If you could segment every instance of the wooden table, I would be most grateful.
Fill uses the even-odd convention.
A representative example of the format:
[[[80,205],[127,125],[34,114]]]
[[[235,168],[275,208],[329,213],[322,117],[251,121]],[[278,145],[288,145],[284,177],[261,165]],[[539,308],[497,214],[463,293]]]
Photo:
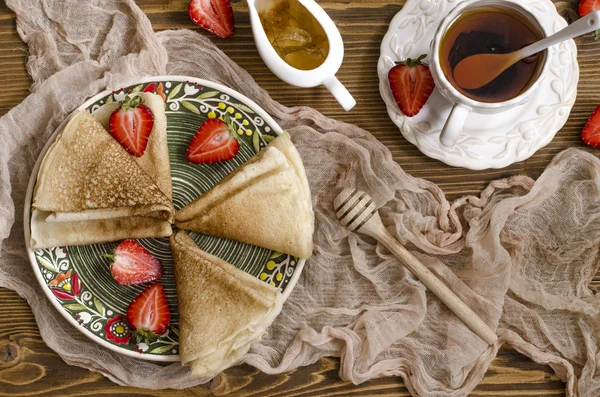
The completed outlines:
[[[408,172],[415,176],[431,180],[442,187],[450,200],[469,194],[478,194],[491,180],[521,173],[537,178],[554,155],[567,147],[582,147],[580,132],[589,114],[600,102],[600,80],[597,76],[597,60],[600,55],[600,45],[589,35],[577,40],[581,77],[577,101],[568,122],[551,143],[528,160],[503,169],[477,172],[450,167],[424,156],[401,136],[396,126],[390,121],[379,93],[376,69],[380,43],[391,19],[401,8],[404,1],[394,3],[381,0],[322,0],[321,4],[340,28],[346,47],[346,56],[338,77],[354,95],[358,104],[351,112],[345,113],[324,88],[296,89],[281,82],[264,65],[254,48],[245,1],[234,4],[237,34],[230,40],[214,39],[218,46],[243,67],[278,101],[285,105],[306,105],[317,109],[328,116],[357,125],[371,132],[390,149],[396,161]],[[313,365],[278,376],[268,376],[246,365],[232,368],[209,384],[184,391],[152,391],[117,386],[99,374],[67,365],[42,341],[29,306],[13,291],[0,288],[0,396],[47,395],[142,395],[165,396],[193,395],[272,396],[315,396],[319,395],[356,396],[386,395],[393,396],[409,395],[400,378],[381,378],[355,386],[338,378],[339,363],[337,359],[325,358]],[[537,364],[508,347],[503,347],[472,396],[564,396],[564,386],[549,367]],[[26,98],[31,82],[25,68],[27,46],[20,39],[16,31],[15,16],[2,1],[0,7],[0,85],[3,89],[0,99],[0,116]],[[148,15],[156,30],[194,27],[187,15],[187,0],[138,0],[138,4]],[[554,1],[561,14],[569,21],[577,19],[578,0]],[[598,276],[592,284],[593,289],[600,287]]]

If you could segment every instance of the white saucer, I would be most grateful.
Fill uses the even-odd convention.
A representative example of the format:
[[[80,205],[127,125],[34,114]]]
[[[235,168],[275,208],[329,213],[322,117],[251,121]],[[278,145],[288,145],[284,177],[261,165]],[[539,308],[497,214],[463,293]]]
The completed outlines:
[[[540,87],[528,103],[499,114],[487,115],[472,113],[468,118],[464,129],[455,145],[449,148],[442,145],[439,141],[440,132],[451,109],[451,104],[435,89],[428,101],[419,114],[411,118],[404,116],[399,109],[390,91],[387,74],[397,61],[409,58],[415,58],[422,54],[429,54],[431,41],[440,22],[461,0],[408,0],[402,10],[392,19],[389,29],[382,42],[378,68],[381,95],[386,104],[389,115],[404,137],[426,155],[439,160],[449,165],[477,170],[489,168],[501,168],[528,158],[551,141],[556,133],[566,122],[576,97],[579,74],[576,45],[571,39],[549,49],[550,68]],[[539,17],[545,27],[553,33],[567,26],[566,21],[558,14],[554,5],[548,0],[523,0],[522,6]]]

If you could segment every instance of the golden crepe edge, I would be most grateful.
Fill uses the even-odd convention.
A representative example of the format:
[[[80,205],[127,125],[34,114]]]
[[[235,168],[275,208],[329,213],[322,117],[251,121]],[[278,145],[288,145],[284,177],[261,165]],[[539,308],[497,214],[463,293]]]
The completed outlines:
[[[175,213],[175,225],[179,228],[235,240],[303,258],[309,257],[312,252],[312,237],[314,230],[314,217],[310,195],[310,190],[300,155],[292,142],[288,133],[284,132],[274,140],[265,148],[221,181],[210,190]],[[261,189],[260,184],[270,184],[273,190]],[[278,175],[283,179],[273,178]]]
[[[283,297],[280,290],[258,279],[217,257],[202,251],[185,231],[179,230],[171,238],[171,242],[180,318],[180,355],[182,364],[190,366],[194,376],[213,376],[238,362],[248,351],[252,343],[259,341],[264,333],[280,312],[283,304]]]
[[[84,110],[74,114],[48,150],[40,165],[35,186],[32,206],[30,246],[35,249],[47,248],[59,245],[81,245],[114,241],[126,238],[167,237],[172,234],[173,207],[171,201],[142,169],[133,161],[131,156],[110,135],[93,116]],[[103,176],[111,166],[116,167],[124,183],[110,185],[113,175]],[[82,190],[82,181],[90,179],[90,175],[86,174],[91,169],[98,173],[86,183],[91,187],[86,195]],[[89,142],[84,139],[86,128],[93,132]],[[111,198],[120,205],[111,208],[108,203]],[[101,192],[107,197],[97,197],[89,192]],[[116,164],[101,163],[105,157]],[[121,190],[119,198],[111,189]],[[61,173],[68,175],[64,180],[60,178]],[[69,148],[74,142],[77,147]],[[112,196],[108,195],[105,191],[111,191]],[[77,187],[70,190],[70,184]],[[84,156],[92,152],[93,156]]]
[[[151,111],[154,118],[154,125],[150,134],[145,152],[141,157],[131,157],[153,180],[165,195],[167,197],[172,200],[172,184],[170,162],[167,140],[167,122],[165,110],[165,104],[162,98],[157,94],[146,92],[138,92],[127,95],[132,96],[140,96],[143,102]],[[93,114],[108,132],[109,124],[109,120],[112,113],[120,106],[120,102],[113,102],[104,105],[97,109]]]

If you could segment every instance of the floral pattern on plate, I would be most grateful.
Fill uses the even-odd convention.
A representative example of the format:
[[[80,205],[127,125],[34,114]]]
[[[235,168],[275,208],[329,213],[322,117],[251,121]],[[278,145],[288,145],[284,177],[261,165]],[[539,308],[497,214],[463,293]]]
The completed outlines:
[[[105,105],[120,101],[128,94],[142,91],[154,92],[164,98],[168,124],[168,141],[172,172],[174,206],[178,209],[195,199],[263,148],[276,137],[279,127],[260,108],[240,95],[216,84],[201,80],[170,77],[166,79],[158,79],[100,94],[86,102],[81,108],[93,113]],[[37,275],[48,295],[67,319],[95,341],[112,350],[132,356],[155,361],[176,361],[179,357],[177,300],[168,239],[139,239],[141,243],[162,263],[165,271],[159,282],[164,286],[172,318],[170,328],[156,340],[149,344],[143,343],[135,344],[126,316],[127,305],[147,286],[120,286],[113,281],[109,269],[110,261],[102,256],[112,251],[119,242],[75,247],[58,247],[40,250],[30,250],[30,257]],[[281,288],[285,296],[289,295],[305,261],[287,255],[232,241],[190,232],[199,247],[226,260],[252,275],[274,286]],[[187,145],[203,121],[212,118],[223,118],[227,113],[230,117],[240,138],[240,150],[236,158],[226,162],[208,165],[195,165],[187,162],[184,155]],[[36,167],[31,183],[35,183]]]

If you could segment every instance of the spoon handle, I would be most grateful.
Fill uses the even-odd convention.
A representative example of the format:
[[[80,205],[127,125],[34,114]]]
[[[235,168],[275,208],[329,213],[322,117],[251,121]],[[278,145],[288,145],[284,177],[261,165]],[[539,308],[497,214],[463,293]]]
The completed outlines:
[[[381,227],[379,233],[372,235],[397,257],[401,260],[408,269],[435,295],[471,329],[476,334],[487,343],[491,345],[495,344],[498,338],[494,331],[465,303],[456,295],[436,276],[403,246],[394,238],[390,235],[384,227]]]
[[[546,38],[521,49],[522,58],[526,58],[560,42],[577,37],[590,32],[600,29],[600,10],[597,10],[581,18],[580,19],[554,34]]]

